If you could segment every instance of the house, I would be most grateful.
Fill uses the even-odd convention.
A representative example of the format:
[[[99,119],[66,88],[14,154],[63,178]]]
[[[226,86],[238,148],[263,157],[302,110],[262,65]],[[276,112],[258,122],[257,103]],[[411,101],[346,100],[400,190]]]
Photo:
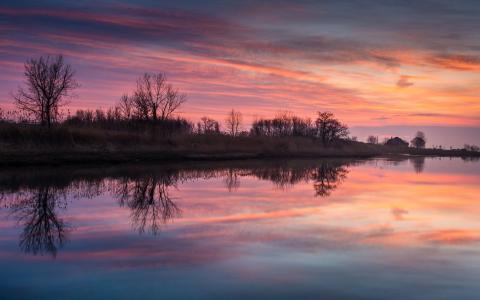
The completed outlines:
[[[385,145],[389,146],[402,147],[408,147],[409,143],[406,141],[398,137],[388,139],[385,143]]]

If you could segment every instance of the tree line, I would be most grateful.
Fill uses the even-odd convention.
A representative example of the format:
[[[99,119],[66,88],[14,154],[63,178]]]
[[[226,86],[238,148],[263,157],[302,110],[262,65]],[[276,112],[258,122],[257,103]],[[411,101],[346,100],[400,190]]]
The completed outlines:
[[[348,138],[349,131],[348,126],[342,123],[330,112],[318,112],[317,118],[313,121],[308,118],[302,118],[284,113],[272,119],[259,119],[253,122],[250,133],[254,136],[269,136],[273,137],[277,136],[292,136],[315,137],[320,139],[325,144],[338,140]]]
[[[78,110],[72,115],[68,114],[64,121],[60,122],[63,107],[69,103],[68,99],[80,85],[75,78],[75,72],[71,65],[67,64],[62,55],[33,58],[25,61],[24,70],[25,83],[12,95],[15,104],[19,111],[16,115],[17,119],[23,120],[31,119],[43,127],[50,128],[56,124],[60,123],[71,126],[84,127],[95,127],[107,129],[129,129],[138,130],[153,129],[156,133],[221,134],[227,133],[232,136],[279,137],[309,137],[316,138],[324,144],[332,143],[349,137],[349,131],[348,126],[340,121],[330,111],[318,112],[315,119],[303,118],[287,113],[282,113],[271,119],[261,118],[254,121],[249,131],[242,131],[243,118],[241,113],[233,109],[225,116],[224,131],[221,130],[220,122],[207,116],[202,117],[196,124],[174,115],[187,101],[187,95],[171,84],[164,73],[145,73],[137,79],[135,89],[129,93],[123,94],[114,106],[106,110]],[[410,142],[411,146],[417,148],[426,148],[426,138],[424,133],[419,131]],[[397,137],[383,141],[387,145],[409,146],[408,142]],[[369,136],[366,143],[379,144],[378,137],[374,136]],[[465,149],[472,151],[479,151],[478,147],[474,145],[466,145]],[[7,114],[0,109],[0,121],[8,118]]]
[[[348,127],[342,123],[330,112],[319,112],[315,120],[306,119],[290,115],[285,113],[272,119],[259,119],[254,121],[250,131],[242,131],[243,117],[241,113],[233,109],[225,116],[224,131],[221,130],[220,122],[207,116],[203,117],[195,124],[183,118],[175,117],[175,114],[187,100],[187,95],[181,92],[170,83],[164,73],[145,73],[137,79],[135,89],[129,93],[123,94],[114,106],[106,110],[78,110],[72,115],[68,114],[62,123],[61,116],[62,108],[69,103],[68,99],[80,85],[75,78],[75,72],[71,65],[67,64],[62,55],[34,58],[27,60],[24,66],[24,73],[25,81],[23,86],[18,88],[17,92],[12,95],[16,106],[24,117],[22,119],[30,118],[43,127],[50,128],[56,124],[60,123],[71,126],[84,127],[97,127],[111,129],[138,129],[153,128],[160,132],[165,132],[207,134],[219,134],[226,133],[232,136],[238,136],[243,135],[273,137],[278,136],[299,136],[319,138],[324,144],[348,137]]]

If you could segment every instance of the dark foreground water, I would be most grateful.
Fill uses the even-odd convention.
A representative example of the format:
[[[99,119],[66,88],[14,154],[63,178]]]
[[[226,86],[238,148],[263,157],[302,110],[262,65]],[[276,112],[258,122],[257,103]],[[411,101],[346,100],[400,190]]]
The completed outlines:
[[[480,162],[457,159],[430,159],[416,158],[403,160],[342,161],[338,160],[245,162],[79,168],[0,170],[0,299],[375,299],[480,299]]]

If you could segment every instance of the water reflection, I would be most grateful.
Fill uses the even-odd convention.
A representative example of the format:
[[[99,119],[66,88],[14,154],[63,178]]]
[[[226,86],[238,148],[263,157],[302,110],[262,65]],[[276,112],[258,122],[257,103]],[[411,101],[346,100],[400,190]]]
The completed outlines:
[[[147,230],[154,234],[157,234],[162,224],[166,224],[170,220],[180,216],[181,210],[173,200],[169,194],[169,188],[175,185],[178,177],[167,173],[132,179],[128,178],[119,180],[116,184],[115,195],[119,200],[120,207],[127,206],[131,211],[131,218],[133,226],[138,232],[142,233]]]
[[[88,199],[107,194],[116,200],[119,206],[130,209],[130,223],[134,230],[140,233],[158,234],[164,225],[182,216],[182,209],[174,195],[179,183],[201,179],[222,178],[226,189],[231,193],[240,190],[242,178],[253,178],[272,182],[278,189],[286,189],[300,183],[311,184],[314,196],[328,197],[346,180],[350,166],[365,163],[365,161],[332,159],[317,161],[249,161],[222,163],[209,163],[177,166],[173,165],[151,166],[126,166],[96,169],[88,168],[83,169],[69,168],[58,170],[41,169],[35,172],[25,172],[21,170],[4,171],[0,173],[0,200],[22,228],[19,247],[28,253],[37,254],[50,253],[53,257],[65,244],[70,228],[63,219],[61,210],[67,210],[67,200]],[[425,158],[416,157],[409,159],[416,172],[422,172],[424,168]],[[408,159],[401,158],[389,161],[398,164]]]
[[[58,217],[57,209],[66,207],[65,195],[63,191],[54,187],[48,186],[19,192],[10,204],[11,213],[17,218],[18,222],[23,228],[20,238],[20,248],[27,253],[40,254],[49,253],[56,257],[57,250],[63,246],[66,240],[68,230],[66,225],[62,219]]]
[[[425,161],[425,157],[421,156],[417,157],[410,158],[410,162],[411,162],[416,173],[422,173],[424,170]]]
[[[476,280],[480,274],[480,206],[478,202],[480,172],[479,163],[447,158],[428,158],[424,160],[414,157],[360,161],[324,160],[276,161],[243,161],[223,163],[188,163],[151,166],[125,166],[94,168],[68,168],[0,171],[0,269],[1,299],[39,299],[55,297],[61,299],[106,299],[154,299],[162,296],[177,299],[221,299],[228,295],[235,299],[273,298],[278,299],[414,299],[465,299],[477,299],[480,289]],[[48,254],[57,255],[54,262]]]

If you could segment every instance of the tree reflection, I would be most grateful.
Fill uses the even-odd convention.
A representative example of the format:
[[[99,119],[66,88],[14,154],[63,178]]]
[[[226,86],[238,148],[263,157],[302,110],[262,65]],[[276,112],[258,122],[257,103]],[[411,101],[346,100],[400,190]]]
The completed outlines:
[[[225,177],[225,184],[229,192],[230,192],[234,191],[238,189],[240,185],[239,175],[236,170],[232,169],[234,168],[229,168]]]
[[[148,231],[156,235],[163,224],[176,217],[180,216],[181,210],[172,199],[169,194],[169,187],[174,186],[176,182],[176,177],[165,175],[166,176],[157,175],[155,176],[132,179],[125,179],[120,182],[117,191],[117,195],[121,206],[126,206],[131,209],[131,221],[134,228],[141,233]]]
[[[411,162],[416,173],[422,173],[424,170],[425,161],[425,157],[421,156],[417,156],[419,157],[414,157],[410,158],[410,162]]]
[[[326,162],[321,164],[321,166],[317,167],[313,173],[312,172],[312,177],[314,181],[314,187],[316,196],[325,197],[329,196],[333,190],[334,190],[338,187],[339,183],[343,181],[346,177],[348,172],[347,168],[341,165]]]
[[[176,188],[177,183],[202,179],[223,178],[229,191],[239,189],[241,177],[252,177],[273,182],[277,186],[283,189],[304,182],[312,182],[316,196],[325,197],[330,195],[346,177],[348,172],[347,167],[353,161],[324,160],[326,161],[301,161],[241,162],[224,165],[191,166],[182,168],[174,167],[170,168],[154,166],[127,166],[123,168],[101,169],[78,169],[38,171],[30,172],[22,171],[0,172],[0,205],[10,210],[10,214],[15,217],[22,228],[19,245],[24,252],[35,254],[50,254],[55,257],[58,251],[65,245],[70,229],[58,214],[59,209],[67,209],[67,200],[91,198],[107,193],[117,200],[120,206],[128,208],[131,212],[130,219],[133,228],[140,233],[148,232],[156,235],[165,224],[181,215],[181,210],[171,194],[172,188]]]
[[[256,169],[251,170],[253,175],[258,178],[271,181],[281,188],[284,188],[295,185],[301,182],[307,182],[312,181],[316,196],[325,197],[330,195],[346,177],[348,173],[347,164],[342,161],[338,161],[334,160],[330,161],[327,160],[313,165],[297,165],[287,166],[289,165]]]
[[[462,159],[462,160],[466,162],[476,162],[480,160],[480,156],[465,156],[460,158]]]
[[[19,194],[11,205],[12,213],[16,215],[20,224],[24,227],[20,237],[20,248],[27,253],[40,254],[49,253],[55,257],[59,248],[63,247],[66,240],[67,232],[65,223],[57,216],[56,209],[59,207],[65,207],[64,197],[62,192],[55,188],[47,186]]]

